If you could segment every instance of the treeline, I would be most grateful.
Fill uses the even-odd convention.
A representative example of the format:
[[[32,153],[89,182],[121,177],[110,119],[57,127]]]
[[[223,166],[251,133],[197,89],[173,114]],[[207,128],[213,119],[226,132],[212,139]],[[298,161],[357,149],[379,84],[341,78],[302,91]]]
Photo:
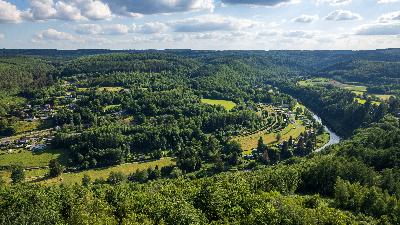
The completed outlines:
[[[193,70],[198,66],[197,62],[188,58],[180,57],[163,53],[154,53],[149,52],[145,53],[133,54],[122,53],[88,56],[80,57],[65,63],[60,69],[60,76],[67,76],[79,74],[84,74],[97,73],[101,74],[115,72],[158,72],[168,71],[176,73],[188,73]]]

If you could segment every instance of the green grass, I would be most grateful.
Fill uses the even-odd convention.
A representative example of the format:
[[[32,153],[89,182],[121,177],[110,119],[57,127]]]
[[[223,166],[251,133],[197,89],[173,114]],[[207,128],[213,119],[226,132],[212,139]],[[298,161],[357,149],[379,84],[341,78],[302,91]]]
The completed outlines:
[[[104,92],[102,91],[111,92],[118,92],[124,89],[122,88],[124,87],[99,87],[97,90],[97,92]]]
[[[366,86],[354,85],[346,84],[342,84],[344,85],[343,88],[344,89],[357,92],[367,92],[367,88]]]
[[[364,92],[360,91],[352,91],[352,93],[356,94],[357,96],[361,96],[365,93]]]
[[[354,99],[357,103],[361,104],[365,104],[366,102],[366,100],[361,98],[356,98]],[[370,102],[375,105],[379,105],[382,103],[380,102],[374,101]]]
[[[323,146],[329,142],[330,138],[330,134],[326,132],[325,132],[322,134],[317,136],[317,140],[316,147],[319,148]]]
[[[327,84],[330,80],[326,78],[315,78],[311,79],[300,81],[297,83],[301,86],[309,86],[322,85]]]
[[[365,86],[360,85],[348,84],[343,83],[333,80],[326,78],[314,78],[312,79],[311,79],[300,81],[297,83],[301,86],[308,86],[323,85],[330,84],[336,87],[337,87],[355,92],[358,94],[365,92],[367,92],[367,87]]]
[[[229,111],[233,109],[236,105],[237,104],[231,101],[225,100],[221,100],[207,99],[203,98],[202,100],[201,98],[201,102],[206,104],[215,105],[220,105],[224,107],[225,109]]]
[[[295,124],[290,124],[282,130],[280,131],[281,135],[281,137],[280,141],[276,142],[276,139],[277,133],[266,133],[265,130],[258,132],[257,133],[245,136],[235,137],[232,139],[238,141],[244,151],[244,154],[250,154],[252,149],[257,147],[259,138],[262,137],[265,144],[270,145],[283,142],[283,141],[288,140],[291,136],[295,139],[299,137],[301,133],[305,131],[306,129],[305,127],[300,120],[297,120]]]
[[[58,159],[63,162],[65,162],[65,155],[63,151],[61,150],[46,150],[40,153],[33,153],[30,151],[23,149],[18,149],[13,151],[13,153],[6,153],[2,155],[0,155],[0,166],[6,166],[18,164],[23,166],[26,167],[39,167],[48,166],[50,160],[54,159]]]
[[[359,98],[355,98],[355,101],[359,103],[360,104],[365,104],[366,102],[366,100],[364,99]]]
[[[383,95],[375,94],[377,95],[373,95],[375,96],[384,101],[390,100],[388,99],[394,95],[387,95],[381,94]]]
[[[109,176],[110,172],[121,172],[126,175],[129,175],[137,170],[137,169],[142,170],[149,168],[154,168],[156,165],[160,168],[167,166],[174,165],[176,164],[172,158],[164,158],[155,161],[140,163],[130,163],[102,169],[93,169],[75,173],[62,174],[60,177],[41,181],[38,183],[45,185],[69,184],[74,184],[76,183],[81,184],[82,179],[85,174],[89,176],[93,181],[96,179],[105,179]]]
[[[27,121],[17,121],[13,126],[15,130],[16,134],[18,134],[32,131],[37,130],[37,129],[40,125],[40,122],[38,121],[29,122]]]
[[[116,104],[118,105],[108,105],[104,107],[103,108],[104,113],[105,112],[112,109],[117,108],[121,106],[121,104]]]

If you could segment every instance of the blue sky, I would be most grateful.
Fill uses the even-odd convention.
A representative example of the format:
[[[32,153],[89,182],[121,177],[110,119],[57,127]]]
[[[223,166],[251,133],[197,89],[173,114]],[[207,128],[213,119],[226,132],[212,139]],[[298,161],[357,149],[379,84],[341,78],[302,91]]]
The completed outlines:
[[[368,49],[400,47],[400,0],[0,0],[0,48],[52,48],[67,49],[90,48],[131,49],[154,49],[177,48],[206,49],[259,49],[263,50],[280,49]]]

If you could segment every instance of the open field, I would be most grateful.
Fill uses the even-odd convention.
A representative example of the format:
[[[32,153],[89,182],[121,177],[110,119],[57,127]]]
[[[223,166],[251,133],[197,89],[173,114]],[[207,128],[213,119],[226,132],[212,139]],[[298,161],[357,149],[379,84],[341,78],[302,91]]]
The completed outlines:
[[[225,100],[206,99],[204,98],[200,100],[202,101],[201,102],[206,104],[215,105],[220,105],[222,106],[229,111],[233,109],[236,105],[237,104],[231,101]]]
[[[347,84],[325,78],[316,78],[312,79],[300,81],[297,83],[301,86],[305,86],[322,85],[330,84],[336,87],[348,90],[357,95],[358,97],[354,99],[359,103],[361,104],[365,104],[366,100],[362,98],[365,93],[372,97],[376,97],[383,101],[387,101],[393,95],[377,94],[371,94],[366,91],[368,91],[366,86],[354,84]],[[379,105],[380,103],[376,101],[373,101],[373,104]]]
[[[42,152],[38,153],[34,153],[30,151],[23,149],[17,149],[10,153],[5,153],[1,155],[0,156],[0,166],[5,166],[18,164],[24,167],[41,167],[48,166],[50,160],[54,159],[58,159],[61,161],[65,160],[63,158],[64,154],[62,150],[46,150]]]
[[[113,167],[98,169],[93,169],[76,173],[67,173],[63,174],[59,177],[51,179],[40,181],[39,184],[46,185],[69,184],[73,184],[77,183],[80,184],[82,179],[85,174],[89,176],[93,181],[96,179],[105,179],[109,176],[110,172],[121,172],[126,175],[129,175],[137,170],[137,169],[142,170],[149,168],[154,168],[156,165],[160,168],[167,166],[174,165],[176,164],[172,158],[164,158],[155,161],[139,163],[129,163],[120,165]]]
[[[115,108],[117,108],[121,106],[120,104],[116,105],[110,105],[103,107],[103,111],[105,112],[109,110],[111,110]]]
[[[367,91],[367,87],[366,86],[351,84],[347,84],[336,81],[331,79],[325,78],[315,78],[311,79],[300,81],[297,83],[301,86],[308,86],[323,85],[330,84],[334,86],[352,91],[361,92],[365,92]]]
[[[366,100],[361,98],[355,98],[355,102],[356,101],[360,104],[365,104],[366,102]],[[371,103],[375,105],[379,105],[382,103],[377,101],[372,101]]]
[[[375,94],[373,95],[379,98],[384,101],[390,100],[388,99],[394,95],[389,95],[379,94]]]
[[[122,88],[124,87],[100,87],[96,90],[99,92],[104,92],[102,91],[111,92],[118,92],[124,89]]]
[[[322,85],[327,84],[330,80],[327,78],[316,78],[312,79],[304,80],[298,82],[299,85],[302,86],[307,86]]]
[[[40,125],[40,121],[32,121],[34,122],[22,121],[23,120],[16,122],[13,126],[15,130],[15,133],[18,134],[26,132],[28,132],[32,131],[37,130],[37,129]]]

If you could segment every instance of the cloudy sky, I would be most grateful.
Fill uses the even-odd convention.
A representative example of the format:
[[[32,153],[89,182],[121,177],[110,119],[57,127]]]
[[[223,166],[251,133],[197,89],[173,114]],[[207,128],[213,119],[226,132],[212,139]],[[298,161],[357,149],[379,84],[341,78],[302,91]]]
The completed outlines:
[[[90,48],[131,49],[154,49],[177,48],[206,49],[259,49],[263,50],[278,49],[368,49],[400,47],[400,0],[0,0],[0,48],[52,48],[67,49]]]

